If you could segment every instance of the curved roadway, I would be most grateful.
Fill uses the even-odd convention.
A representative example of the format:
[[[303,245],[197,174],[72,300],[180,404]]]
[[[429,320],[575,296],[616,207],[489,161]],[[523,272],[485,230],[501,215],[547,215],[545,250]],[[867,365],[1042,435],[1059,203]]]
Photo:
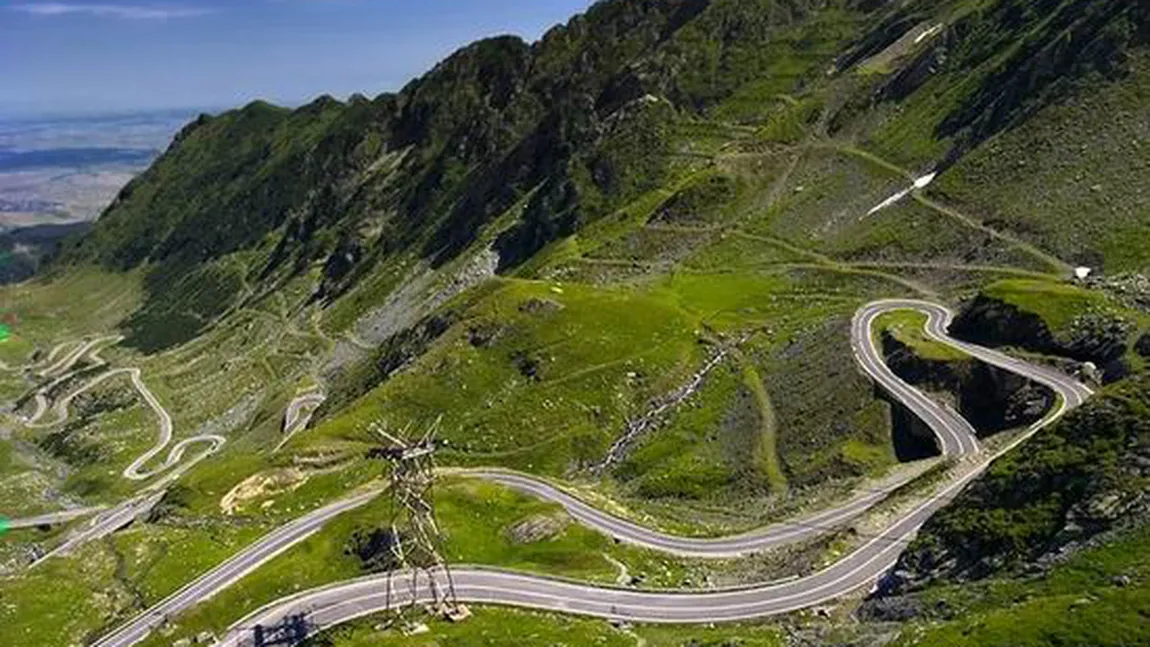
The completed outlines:
[[[277,452],[291,440],[294,435],[307,427],[314,413],[326,400],[326,396],[323,392],[316,389],[311,389],[295,396],[289,403],[286,409],[283,425],[283,438],[273,451]]]
[[[34,565],[54,556],[66,554],[83,544],[111,533],[151,510],[162,496],[162,488],[203,459],[218,451],[227,439],[218,435],[201,435],[185,439],[172,446],[162,464],[153,470],[143,470],[143,466],[165,450],[172,442],[173,426],[171,416],[142,380],[140,369],[135,367],[109,370],[91,379],[58,399],[50,406],[49,394],[51,390],[78,374],[81,370],[71,370],[86,355],[94,368],[106,366],[107,362],[99,356],[102,345],[123,340],[119,335],[82,342],[67,342],[57,345],[45,359],[22,368],[53,379],[33,393],[37,409],[22,422],[29,428],[48,428],[62,424],[70,418],[69,406],[74,399],[109,379],[122,375],[128,375],[135,389],[157,416],[159,424],[157,442],[122,471],[124,479],[135,481],[148,480],[166,471],[165,476],[145,488],[142,494],[101,512],[89,522],[75,531],[59,546],[35,561]],[[84,515],[82,511],[67,511],[35,518],[30,521],[62,522]],[[209,447],[189,461],[183,462],[188,446],[207,442]],[[55,411],[55,419],[49,423],[39,421],[50,410]],[[56,361],[63,348],[76,346]],[[40,364],[48,364],[48,368],[38,369]]]
[[[870,490],[839,507],[801,518],[776,524],[746,533],[718,538],[695,538],[672,535],[649,529],[630,521],[599,510],[554,486],[529,475],[497,470],[462,470],[462,474],[494,482],[563,506],[569,515],[580,523],[626,543],[683,557],[713,559],[736,558],[778,546],[816,538],[855,518],[885,498],[909,479],[904,479],[880,489]]]
[[[162,464],[154,470],[142,471],[144,465],[163,451],[171,442],[173,431],[172,419],[167,411],[143,382],[140,369],[135,367],[114,369],[102,373],[57,400],[51,408],[56,412],[56,419],[48,423],[38,422],[49,409],[48,392],[78,372],[69,370],[84,356],[88,356],[92,362],[93,367],[102,367],[108,363],[98,355],[100,344],[121,341],[123,337],[115,336],[95,339],[82,344],[55,364],[40,372],[47,377],[60,373],[56,378],[35,392],[36,409],[23,423],[30,428],[45,428],[63,424],[69,417],[69,405],[76,398],[107,380],[120,375],[129,375],[134,388],[158,417],[159,433],[155,445],[136,458],[122,473],[123,478],[137,481],[149,479],[169,469],[181,461],[189,445],[200,443],[210,443],[209,448],[193,460],[193,464],[218,450],[227,440],[220,435],[203,435],[185,439],[173,446]],[[63,345],[58,345],[49,356],[50,361]]]
[[[457,596],[463,601],[511,605],[639,622],[701,623],[778,614],[817,605],[872,584],[893,565],[902,549],[928,518],[993,461],[1083,402],[1091,390],[1061,373],[1014,359],[1001,353],[948,338],[944,330],[952,315],[946,308],[929,302],[897,300],[872,303],[858,311],[852,329],[852,344],[861,367],[874,381],[922,418],[934,431],[945,454],[980,456],[977,466],[882,531],[872,540],[824,570],[800,579],[733,590],[690,593],[625,590],[574,583],[545,577],[478,568],[452,569]],[[871,326],[878,315],[897,309],[915,309],[927,315],[927,335],[986,361],[1047,385],[1060,396],[1055,408],[1008,446],[991,456],[982,456],[972,429],[960,416],[930,400],[895,376],[886,366],[871,337]],[[817,526],[851,518],[883,498],[881,493],[858,498],[845,506],[796,523],[780,525],[745,535],[715,540],[675,537],[655,532],[598,511],[551,486],[524,476],[495,471],[476,474],[564,505],[580,522],[625,540],[666,551],[700,556],[728,556],[809,537],[821,531]],[[366,503],[371,493],[315,511],[272,533],[100,641],[97,647],[123,647],[134,644],[165,620],[206,599],[251,570],[317,530],[323,522],[342,511]],[[408,599],[406,585],[388,591],[388,575],[379,575],[308,591],[270,604],[233,626],[219,644],[223,646],[249,645],[253,625],[273,625],[288,615],[304,613],[313,626],[323,628],[379,611]],[[428,599],[426,584],[416,593],[422,601]]]
[[[866,373],[894,398],[928,425],[935,435],[940,450],[944,456],[958,456],[977,453],[979,449],[977,434],[969,422],[952,408],[937,402],[901,379],[888,367],[882,354],[877,347],[872,333],[874,321],[885,313],[904,308],[906,304],[912,303],[932,306],[927,308],[916,305],[913,309],[925,313],[928,318],[927,328],[941,319],[939,311],[949,312],[944,308],[923,302],[909,302],[876,302],[863,307],[853,318],[851,332],[851,344],[857,361]],[[949,343],[949,337],[942,342]]]
[[[64,523],[100,512],[107,508],[96,506],[66,510],[29,517],[12,519],[8,520],[7,526],[11,529],[26,528],[42,526],[51,526]]]
[[[144,639],[151,631],[179,613],[210,597],[229,586],[260,566],[318,531],[332,518],[368,503],[380,493],[377,489],[320,508],[269,533],[239,553],[142,613],[114,632],[94,643],[102,647],[134,645]]]

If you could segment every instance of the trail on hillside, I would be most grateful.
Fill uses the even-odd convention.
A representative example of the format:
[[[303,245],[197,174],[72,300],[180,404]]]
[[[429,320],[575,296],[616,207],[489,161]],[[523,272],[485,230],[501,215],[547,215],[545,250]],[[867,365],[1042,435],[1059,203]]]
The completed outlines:
[[[853,321],[851,339],[858,366],[882,387],[914,411],[934,430],[945,453],[961,455],[964,466],[922,502],[892,521],[860,547],[824,569],[807,576],[740,589],[700,592],[674,592],[608,588],[490,568],[452,568],[456,592],[461,601],[504,604],[630,621],[692,623],[755,618],[819,605],[872,583],[894,564],[903,546],[929,517],[995,461],[1082,403],[1092,393],[1087,387],[1052,369],[1036,366],[995,351],[952,339],[945,332],[953,312],[930,302],[902,300],[876,302],[860,310]],[[885,365],[873,342],[871,326],[880,314],[903,308],[927,313],[926,334],[976,357],[1049,386],[1062,396],[1057,406],[1008,445],[990,455],[982,450],[965,420],[954,420],[948,411],[894,375]],[[860,500],[804,519],[733,537],[704,539],[670,536],[601,511],[553,485],[535,477],[502,471],[471,471],[465,473],[513,487],[561,505],[579,522],[624,541],[674,553],[726,557],[821,534],[886,499],[874,492],[870,501]],[[316,532],[336,511],[360,506],[375,495],[361,495],[309,513],[265,537],[96,643],[100,647],[125,647],[138,643],[162,622],[218,593],[247,573]],[[412,592],[420,602],[430,600],[426,582],[413,591],[392,585],[395,578],[405,574],[385,573],[302,592],[271,603],[234,624],[219,645],[249,645],[253,626],[273,626],[289,615],[302,613],[315,628],[322,629],[408,601]]]
[[[52,401],[53,390],[83,372],[88,372],[106,367],[108,362],[99,355],[101,349],[122,340],[122,336],[109,336],[82,342],[73,350],[43,370],[35,370],[35,364],[25,368],[51,380],[34,391],[35,411],[22,421],[26,427],[36,429],[50,428],[66,423],[70,416],[70,404],[78,397],[111,379],[124,375],[128,375],[135,390],[157,417],[158,431],[155,444],[138,457],[120,473],[123,478],[134,481],[148,480],[178,465],[183,459],[189,446],[207,443],[209,447],[179,469],[179,474],[218,450],[227,440],[220,435],[201,435],[182,440],[171,448],[161,465],[148,471],[143,467],[165,450],[172,441],[173,427],[171,416],[143,381],[139,367],[115,368],[100,373]],[[50,364],[62,348],[75,343],[67,342],[54,348],[47,359]],[[55,413],[55,418],[47,422],[40,421],[49,410]],[[80,369],[72,369],[76,364],[86,358],[87,366]]]

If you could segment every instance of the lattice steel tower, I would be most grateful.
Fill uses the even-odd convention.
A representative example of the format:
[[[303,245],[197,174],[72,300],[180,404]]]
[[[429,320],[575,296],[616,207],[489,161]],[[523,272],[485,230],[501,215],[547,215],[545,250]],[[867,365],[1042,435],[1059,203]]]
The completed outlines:
[[[392,435],[377,424],[372,427],[384,442],[382,446],[372,451],[372,456],[387,461],[390,471],[391,516],[387,541],[391,559],[387,580],[387,607],[400,621],[410,621],[409,613],[418,603],[421,582],[426,585],[432,609],[453,620],[459,620],[469,615],[466,607],[458,603],[449,567],[442,555],[443,537],[435,518],[432,490],[435,480],[435,434],[439,424],[438,419],[417,442]],[[395,588],[403,578],[407,580],[408,597],[405,601],[393,602]]]

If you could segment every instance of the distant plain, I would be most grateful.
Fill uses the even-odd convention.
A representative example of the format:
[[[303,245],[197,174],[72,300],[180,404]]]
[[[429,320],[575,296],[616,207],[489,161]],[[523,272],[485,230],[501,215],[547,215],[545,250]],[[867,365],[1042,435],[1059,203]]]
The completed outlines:
[[[146,168],[167,146],[175,132],[194,115],[193,111],[165,111],[142,113],[79,117],[42,117],[0,118],[0,231],[40,225],[63,224],[94,220],[131,178]]]

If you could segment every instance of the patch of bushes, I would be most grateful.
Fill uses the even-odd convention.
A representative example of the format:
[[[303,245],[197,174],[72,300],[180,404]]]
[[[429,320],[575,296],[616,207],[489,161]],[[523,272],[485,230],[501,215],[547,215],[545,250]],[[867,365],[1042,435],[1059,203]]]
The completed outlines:
[[[66,429],[53,432],[37,441],[37,446],[49,454],[66,462],[74,467],[83,467],[95,464],[104,459],[106,453],[98,443],[87,441],[72,431]]]
[[[1032,561],[1084,541],[1108,529],[1147,518],[1150,507],[1145,495],[1150,483],[1150,376],[1139,375],[1111,388],[1030,440],[1023,451],[1014,452],[995,462],[985,474],[964,490],[955,502],[934,515],[899,561],[903,587],[913,587],[929,581],[981,578],[1023,562]]]
[[[177,265],[155,270],[146,279],[145,288],[151,296],[142,308],[130,316],[123,324],[126,334],[123,344],[149,354],[161,351],[194,339],[235,303],[243,284],[242,278],[236,270],[216,265],[208,265],[183,273],[184,268]]]
[[[1136,343],[1135,348],[1137,353],[1144,358],[1150,358],[1150,331],[1141,336]]]
[[[711,224],[716,218],[716,213],[736,196],[736,182],[729,176],[721,174],[709,174],[702,180],[691,185],[677,193],[657,208],[651,219],[652,223],[688,225]]]
[[[361,562],[363,570],[367,572],[384,572],[395,569],[401,566],[393,551],[395,545],[403,539],[394,535],[390,529],[384,528],[365,529],[361,528],[354,531],[345,544],[344,554],[357,557]]]

